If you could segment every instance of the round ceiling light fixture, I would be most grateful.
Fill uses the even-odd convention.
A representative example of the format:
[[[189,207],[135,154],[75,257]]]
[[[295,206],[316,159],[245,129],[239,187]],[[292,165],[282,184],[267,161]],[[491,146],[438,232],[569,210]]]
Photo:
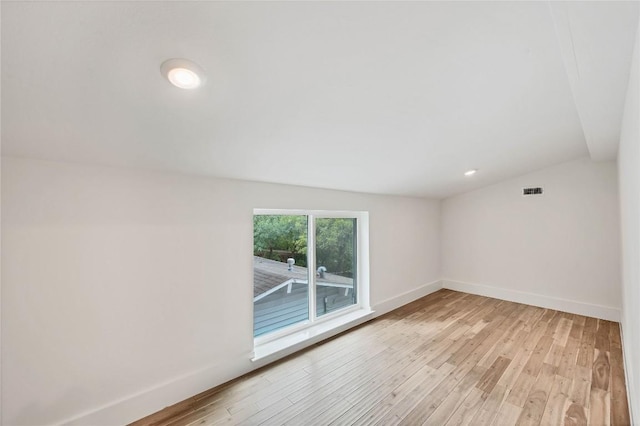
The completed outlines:
[[[463,174],[468,177],[473,175],[479,170],[475,169],[472,169],[467,171]]]
[[[170,83],[179,88],[184,89],[196,89],[204,83],[204,70],[198,65],[193,62],[186,59],[175,58],[167,60],[161,64],[161,73]]]

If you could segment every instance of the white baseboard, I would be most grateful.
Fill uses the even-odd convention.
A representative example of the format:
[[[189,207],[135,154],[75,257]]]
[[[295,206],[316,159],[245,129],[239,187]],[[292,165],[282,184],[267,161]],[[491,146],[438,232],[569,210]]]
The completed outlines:
[[[394,297],[385,300],[375,305],[373,308],[376,317],[382,315],[407,304],[443,288],[442,281],[438,280],[427,284]]]
[[[621,312],[619,308],[591,304],[537,294],[512,290],[484,285],[448,280],[442,280],[442,288],[509,301],[572,313],[611,321],[620,322],[621,316]]]
[[[245,356],[230,357],[226,362],[220,362],[172,379],[110,403],[57,423],[65,425],[78,425],[109,426],[117,424],[126,424],[140,419],[148,415],[156,412],[242,375],[258,367],[250,362],[250,353]]]
[[[92,425],[97,426],[130,423],[179,402],[240,376],[267,364],[313,344],[322,339],[330,337],[346,329],[342,327],[323,334],[319,339],[312,339],[260,362],[251,362],[252,354],[234,356],[196,371],[178,377],[107,404],[58,423],[66,425]],[[374,308],[376,317],[436,291],[442,288],[442,281],[436,281],[379,303]],[[357,325],[355,321],[350,327]]]
[[[68,425],[85,425],[90,424],[96,426],[119,424],[135,421],[148,415],[254,370],[266,364],[268,362],[251,362],[251,354],[247,353],[246,356],[235,356],[190,373],[172,379],[105,405],[58,423]],[[447,280],[438,280],[380,302],[373,307],[377,317],[443,288],[547,308],[615,321],[620,321],[620,309],[588,304],[567,300],[476,284],[465,283]],[[268,360],[272,362],[282,356]],[[295,348],[298,350],[309,345]],[[289,352],[280,354],[285,357]],[[336,330],[335,334],[344,330]],[[637,411],[638,407],[632,409]]]
[[[621,321],[620,326],[623,357],[623,361],[625,376],[625,381],[627,393],[627,398],[629,405],[631,425],[639,424],[635,422],[640,420],[640,398],[635,397],[636,393],[632,379],[634,376],[634,366],[630,362],[633,358],[631,352],[630,354],[631,349],[626,349],[631,347],[631,345],[627,345],[625,339],[625,321]]]

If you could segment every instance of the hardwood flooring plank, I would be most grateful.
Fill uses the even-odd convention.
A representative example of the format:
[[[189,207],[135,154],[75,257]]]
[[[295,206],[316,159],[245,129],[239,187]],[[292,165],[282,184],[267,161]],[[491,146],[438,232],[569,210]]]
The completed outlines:
[[[407,345],[403,346],[401,352],[394,348],[389,348],[389,357],[398,352],[402,355],[398,362],[390,363],[385,359],[379,360],[375,363],[370,362],[367,370],[362,370],[358,376],[346,379],[343,377],[338,380],[333,380],[327,385],[320,388],[315,388],[313,392],[300,399],[299,392],[289,395],[289,399],[296,398],[295,405],[301,404],[304,408],[295,414],[293,418],[285,421],[285,423],[298,424],[308,424],[321,413],[324,420],[329,422],[332,417],[338,417],[342,412],[347,411],[353,402],[352,398],[358,400],[362,398],[357,395],[365,394],[381,385],[391,378],[408,366],[413,364],[416,370],[421,365],[415,362],[419,357],[412,353],[415,345],[419,344],[414,339],[413,346]],[[323,404],[313,404],[317,394],[326,395],[332,398],[337,398],[338,404],[322,407],[317,406]],[[327,410],[331,410],[332,414],[328,414]],[[399,380],[400,376],[395,379]]]
[[[560,366],[560,364],[565,347],[558,344],[554,342],[551,347],[549,351],[544,359],[544,363],[552,365],[556,367],[556,368]]]
[[[593,362],[593,357],[595,346],[595,333],[585,330],[581,341],[576,362],[576,365],[584,367],[591,367]]]
[[[400,386],[404,383],[417,372],[423,368],[425,360],[423,356],[413,358],[413,354],[410,354],[404,362],[397,363],[392,370],[388,368],[383,373],[363,384],[354,388],[350,387],[345,390],[339,391],[351,404],[348,410],[342,412],[335,409],[330,409],[331,413],[327,412],[323,415],[323,419],[326,425],[336,419],[338,424],[352,424],[373,406],[378,405],[381,400],[396,388]]]
[[[193,422],[187,424],[187,426],[215,426],[229,424],[233,424],[234,422],[230,414],[222,412],[218,412],[196,420]]]
[[[528,396],[525,404],[516,424],[519,425],[540,425],[542,418],[554,379],[554,375],[555,367],[548,364],[544,364],[534,385]]]
[[[422,424],[434,424],[441,425],[445,424],[452,415],[462,405],[466,398],[474,388],[473,386],[480,378],[484,374],[485,369],[476,365],[459,383],[433,412],[430,416],[428,416],[423,420]],[[413,425],[418,423],[409,423]],[[425,413],[421,413],[421,417]]]
[[[453,367],[446,369],[447,368],[437,370],[425,365],[408,379],[388,393],[386,397],[370,408],[354,421],[352,425],[366,425],[373,424],[383,418],[397,403],[410,394],[410,392],[419,387],[421,383],[425,382],[432,383],[437,383],[446,377]],[[333,423],[338,424],[335,420]]]
[[[619,399],[611,398],[610,419],[611,425],[618,426],[627,426],[631,425],[628,403],[626,399]]]
[[[506,358],[513,359],[523,347],[526,340],[528,339],[529,335],[522,326],[518,328],[517,334],[513,337],[506,339],[506,343],[498,345],[498,355]]]
[[[567,426],[588,426],[588,419],[587,414],[584,407],[577,404],[573,403],[565,410],[564,425]]]
[[[610,393],[601,389],[592,387],[590,397],[590,406],[589,423],[593,425],[602,425],[606,426],[610,425],[611,414],[610,413]]]
[[[508,389],[512,389],[529,359],[539,340],[545,333],[549,324],[541,319],[535,323],[535,326],[529,327],[530,331],[523,344],[512,358],[512,362],[499,381],[499,384],[506,386]]]
[[[219,419],[226,418],[230,416],[229,412],[223,407],[217,406],[211,404],[207,406],[191,412],[183,417],[167,423],[167,426],[185,425],[189,425],[197,422],[202,419],[207,417],[211,419]]]
[[[613,322],[447,290],[441,290],[366,323],[236,379],[201,393],[133,423],[137,426],[304,425],[442,425],[503,426],[519,424],[562,425],[629,425],[629,418],[619,325]]]
[[[610,322],[610,344],[611,348],[622,348],[621,337],[620,327],[619,323],[612,322],[611,324]]]
[[[436,357],[446,350],[450,346],[460,339],[461,339],[463,334],[471,328],[470,326],[458,320],[444,329],[438,334],[427,340],[415,349],[416,353],[420,353],[429,352],[432,356],[430,360]]]
[[[522,409],[521,407],[515,406],[505,401],[501,406],[499,411],[491,425],[499,426],[515,425],[520,416]]]
[[[542,320],[548,310],[538,307],[527,305],[522,305],[518,304],[520,309],[523,311],[524,315],[521,320],[525,323],[525,329],[527,332],[531,332],[533,326],[540,321],[546,322],[547,324],[548,320]]]
[[[597,331],[598,319],[591,317],[585,317],[585,322],[584,331],[587,332],[595,333]]]
[[[287,377],[284,377],[268,386],[263,389],[257,390],[248,395],[243,395],[242,399],[232,398],[224,401],[224,406],[229,412],[232,415],[250,405],[255,405],[259,409],[267,407],[273,402],[278,401],[280,397],[273,401],[273,396],[286,395],[282,393],[285,389],[288,391],[311,379],[309,374],[303,370],[292,371]]]
[[[541,318],[540,321],[544,322],[549,323],[553,317],[557,314],[557,311],[550,309],[544,309],[544,313]]]
[[[616,426],[629,425],[631,424],[628,402],[626,396],[626,391],[625,376],[623,366],[623,358],[620,337],[620,332],[618,324],[614,323],[610,330],[610,344],[611,350],[610,354],[611,368],[611,424]]]
[[[591,382],[591,369],[586,367],[576,366],[569,396],[571,402],[580,405],[586,409],[589,405]]]
[[[554,331],[552,335],[554,342],[562,346],[566,346],[567,340],[571,331],[573,325],[573,321],[563,317],[564,318],[560,318],[558,325]]]
[[[277,401],[277,402],[271,405],[266,408],[261,410],[254,414],[238,421],[232,417],[234,425],[248,425],[261,424],[268,421],[270,418],[292,406],[292,403],[288,399],[284,398]]]
[[[577,340],[580,341],[583,333],[585,320],[585,317],[577,315],[575,315],[573,320],[572,327],[570,331],[569,337]]]
[[[555,375],[553,384],[549,393],[549,397],[542,417],[541,424],[546,425],[562,425],[564,418],[565,410],[565,406],[569,396],[572,380],[559,375]]]
[[[476,415],[480,410],[484,404],[489,394],[484,392],[477,388],[472,388],[471,390],[463,402],[448,419],[446,425],[450,426],[477,425],[479,424],[473,422]]]
[[[497,327],[502,321],[506,320],[505,316],[497,315],[490,320],[497,326],[491,328],[494,331],[477,343],[470,351],[464,350],[465,357],[461,363],[457,365],[456,370],[431,392],[428,398],[424,398],[400,423],[409,425],[414,424],[420,424],[430,417],[431,415],[446,398],[455,388],[458,383],[471,372],[478,362],[493,345],[498,339],[502,333]],[[490,327],[489,324],[478,336]]]
[[[458,365],[472,353],[476,350],[476,348],[482,345],[486,345],[491,335],[494,343],[500,336],[494,333],[500,324],[504,319],[504,317],[497,317],[483,327],[483,329],[477,334],[466,342],[466,344],[459,348],[455,353],[451,355],[447,362],[454,365]]]
[[[511,362],[511,359],[505,358],[500,356],[491,366],[480,379],[476,385],[477,388],[484,392],[489,393],[491,392],[504,372]]]
[[[516,351],[519,348],[513,346],[519,346],[526,336],[526,334],[523,330],[524,326],[523,322],[517,318],[512,318],[508,321],[512,321],[510,326],[505,331],[503,335],[490,351],[480,360],[479,365],[488,368],[494,363],[497,358],[501,356],[506,358],[510,358],[512,357],[511,353]]]
[[[463,347],[469,343],[473,336],[469,333],[465,333],[465,334],[454,339],[446,339],[440,347],[440,351],[433,357],[428,361],[428,365],[435,369],[439,368],[446,362],[450,359]]]
[[[441,385],[443,381],[452,375],[455,368],[452,364],[445,364],[436,371],[446,373],[444,374],[423,380],[417,387],[408,392],[406,396],[398,401],[384,416],[374,423],[376,425],[395,425],[400,423],[406,416],[410,412],[422,401],[425,395],[430,395],[432,391]]]
[[[465,322],[470,325],[473,325],[484,319],[492,313],[496,311],[497,305],[501,302],[497,299],[488,299],[482,303],[482,309],[476,310],[473,314],[464,317]]]
[[[504,331],[502,335],[490,351],[485,354],[478,364],[483,367],[489,368],[496,360],[500,356],[511,359],[526,336],[524,329],[526,324],[523,320],[526,314],[526,310],[519,305],[513,305],[513,310],[498,328]]]
[[[609,357],[609,352],[602,351],[595,349],[594,359],[591,382],[592,380],[592,388],[597,388],[605,391],[609,390],[611,367]]]
[[[484,402],[484,403],[480,409],[471,420],[470,425],[478,426],[489,425],[492,423],[498,413],[500,407],[506,398],[507,390],[504,386],[497,385],[493,389]]]
[[[608,352],[610,350],[610,346],[609,342],[610,340],[609,335],[610,323],[611,322],[599,319],[598,322],[598,327],[596,333],[595,348],[599,350]]]
[[[506,402],[512,405],[519,407],[523,407],[525,403],[531,389],[535,383],[536,377],[533,376],[524,372],[519,375],[517,380],[511,389],[507,397]]]
[[[463,379],[470,373],[474,366],[469,363],[464,363],[459,366],[426,395],[420,395],[418,403],[403,417],[398,424],[403,425],[419,425],[426,421]]]
[[[579,342],[577,339],[569,338],[568,337],[565,349],[563,352],[558,369],[557,375],[558,374],[569,379],[573,378],[579,349]]]
[[[329,372],[317,371],[313,374],[299,386],[288,388],[286,394],[294,404],[301,400],[306,398],[322,389],[335,387],[349,380],[355,380],[366,376],[369,372],[359,367],[366,365],[381,365],[394,359],[396,352],[393,348],[388,347],[383,350],[377,351],[370,356],[368,355],[341,365],[339,368],[334,369]]]
[[[543,364],[548,352],[553,344],[554,340],[551,336],[545,336],[542,336],[526,364],[523,370],[525,373],[530,375],[534,377],[537,377]]]

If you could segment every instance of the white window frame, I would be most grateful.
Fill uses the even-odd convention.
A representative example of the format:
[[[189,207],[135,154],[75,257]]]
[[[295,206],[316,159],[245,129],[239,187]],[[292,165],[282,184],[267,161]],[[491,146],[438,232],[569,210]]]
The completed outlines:
[[[254,216],[265,215],[307,216],[307,260],[309,295],[309,319],[258,337],[254,337],[254,348],[311,328],[317,325],[333,321],[341,317],[361,311],[371,313],[369,291],[369,222],[368,211],[340,211],[318,210],[288,209],[266,209],[260,208],[253,211]],[[356,304],[328,313],[316,318],[316,282],[315,229],[316,219],[323,218],[341,218],[356,219]]]

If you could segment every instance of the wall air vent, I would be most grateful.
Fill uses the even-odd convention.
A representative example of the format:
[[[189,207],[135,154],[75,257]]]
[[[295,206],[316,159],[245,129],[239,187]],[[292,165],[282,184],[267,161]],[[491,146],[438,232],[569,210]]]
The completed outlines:
[[[538,196],[543,195],[543,187],[524,187],[526,188],[522,188],[522,195],[525,196]]]

